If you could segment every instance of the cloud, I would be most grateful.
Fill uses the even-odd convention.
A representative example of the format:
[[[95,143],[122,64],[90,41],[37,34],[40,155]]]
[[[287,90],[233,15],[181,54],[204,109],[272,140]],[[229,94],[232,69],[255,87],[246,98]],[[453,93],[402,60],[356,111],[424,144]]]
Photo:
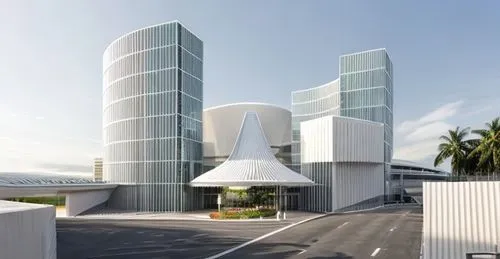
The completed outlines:
[[[408,120],[403,122],[396,127],[396,139],[402,139],[402,143],[394,149],[394,158],[409,160],[420,162],[429,162],[433,161],[434,157],[438,152],[437,148],[440,142],[439,136],[446,134],[447,131],[456,127],[446,121],[457,114],[464,102],[460,99],[459,101],[448,103],[437,108],[414,120]]]
[[[449,118],[455,115],[463,104],[463,100],[458,101],[446,104],[428,113],[422,117],[416,120],[410,120],[402,122],[396,129],[396,131],[402,133],[406,133],[415,129],[421,126],[432,122],[441,121]]]
[[[435,155],[438,153],[437,147],[440,142],[437,138],[436,140],[430,140],[413,143],[402,146],[396,149],[394,153],[394,159],[401,159],[415,161],[421,161],[425,159]]]
[[[450,129],[454,129],[454,126],[448,123],[441,121],[436,121],[416,128],[410,133],[406,136],[404,140],[408,142],[413,142],[425,140],[430,139],[436,139],[438,138]]]
[[[102,141],[99,139],[88,138],[87,140],[93,143],[97,144],[101,144]]]
[[[36,166],[44,170],[46,170],[58,173],[91,173],[92,171],[92,165],[69,164],[46,163],[41,163]]]
[[[468,112],[464,114],[462,115],[464,116],[471,116],[476,115],[492,110],[494,108],[493,105],[487,105],[487,106],[475,109],[470,109],[472,110]]]
[[[43,120],[46,119],[42,116],[38,116],[34,119],[39,120]]]
[[[8,137],[0,137],[0,141],[15,141],[15,139]]]

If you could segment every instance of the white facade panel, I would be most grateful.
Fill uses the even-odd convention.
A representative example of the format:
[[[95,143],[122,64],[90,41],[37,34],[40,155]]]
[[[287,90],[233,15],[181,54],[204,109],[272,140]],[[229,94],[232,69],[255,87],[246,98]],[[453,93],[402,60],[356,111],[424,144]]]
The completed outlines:
[[[302,163],[322,162],[363,162],[382,163],[384,160],[384,139],[384,129],[382,124],[361,120],[343,117],[332,116],[328,116],[301,123],[301,159]]]
[[[325,117],[305,122],[302,122],[300,130],[301,134],[301,159],[302,163],[321,162],[333,162],[333,145],[332,116]]]
[[[384,194],[384,165],[381,163],[334,163],[334,173],[333,206],[333,211],[351,206],[366,201],[375,197],[382,197]]]
[[[107,201],[114,189],[110,189],[106,190],[99,190],[89,191],[73,192],[66,194],[66,203],[65,207],[66,211],[66,216],[75,216],[85,211],[103,203]]]
[[[500,250],[500,182],[423,182],[424,225],[423,234],[423,258],[428,259],[466,258],[466,253],[473,252],[494,252],[498,246]]]
[[[56,259],[57,255],[56,246],[55,207],[46,205],[33,204],[14,202],[0,201],[0,258],[5,259]]]

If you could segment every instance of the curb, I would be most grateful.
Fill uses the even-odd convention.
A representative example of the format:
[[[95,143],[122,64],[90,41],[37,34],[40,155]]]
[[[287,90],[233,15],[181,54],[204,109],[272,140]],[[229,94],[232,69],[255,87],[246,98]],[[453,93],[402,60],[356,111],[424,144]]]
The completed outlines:
[[[69,216],[64,217],[56,217],[56,220],[119,220],[142,221],[152,221],[150,220],[159,221],[193,221],[216,222],[225,222],[223,223],[232,222],[237,223],[260,222],[278,222],[289,223],[294,221],[291,219],[282,220],[270,219],[246,219],[224,220],[219,220],[200,218],[173,218],[157,217],[159,218],[151,217],[146,218],[134,217],[89,217],[75,216],[73,217]],[[318,216],[324,216],[330,214],[315,215]]]

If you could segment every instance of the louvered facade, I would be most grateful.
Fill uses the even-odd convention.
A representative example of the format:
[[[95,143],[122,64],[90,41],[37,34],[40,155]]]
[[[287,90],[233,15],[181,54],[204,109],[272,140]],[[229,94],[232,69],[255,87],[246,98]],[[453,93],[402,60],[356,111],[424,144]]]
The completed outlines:
[[[113,194],[108,203],[113,207],[142,211],[184,211],[200,208],[201,202],[199,190],[192,189],[186,184],[202,173],[202,117],[203,95],[203,42],[196,36],[177,21],[174,21],[140,29],[129,33],[112,42],[104,52],[103,63],[103,133],[104,140],[103,175],[104,180],[111,183],[121,184]]]
[[[301,173],[316,183],[314,187],[306,187],[301,190],[300,203],[301,208],[308,211],[327,212],[334,212],[338,211],[363,209],[384,205],[384,186],[383,182],[384,174],[384,157],[382,152],[384,144],[384,124],[369,121],[337,116],[327,116],[320,118],[302,122],[300,131],[301,137]]]

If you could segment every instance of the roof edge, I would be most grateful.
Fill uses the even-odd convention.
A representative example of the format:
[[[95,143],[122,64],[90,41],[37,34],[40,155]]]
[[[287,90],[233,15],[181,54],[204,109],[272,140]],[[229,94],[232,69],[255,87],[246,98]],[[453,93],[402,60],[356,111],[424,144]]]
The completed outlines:
[[[259,102],[237,102],[235,103],[231,103],[220,105],[210,107],[206,108],[203,109],[203,112],[217,109],[222,108],[233,106],[244,105],[253,105],[264,106],[268,106],[281,109],[290,112],[292,111],[288,109],[274,104]]]

